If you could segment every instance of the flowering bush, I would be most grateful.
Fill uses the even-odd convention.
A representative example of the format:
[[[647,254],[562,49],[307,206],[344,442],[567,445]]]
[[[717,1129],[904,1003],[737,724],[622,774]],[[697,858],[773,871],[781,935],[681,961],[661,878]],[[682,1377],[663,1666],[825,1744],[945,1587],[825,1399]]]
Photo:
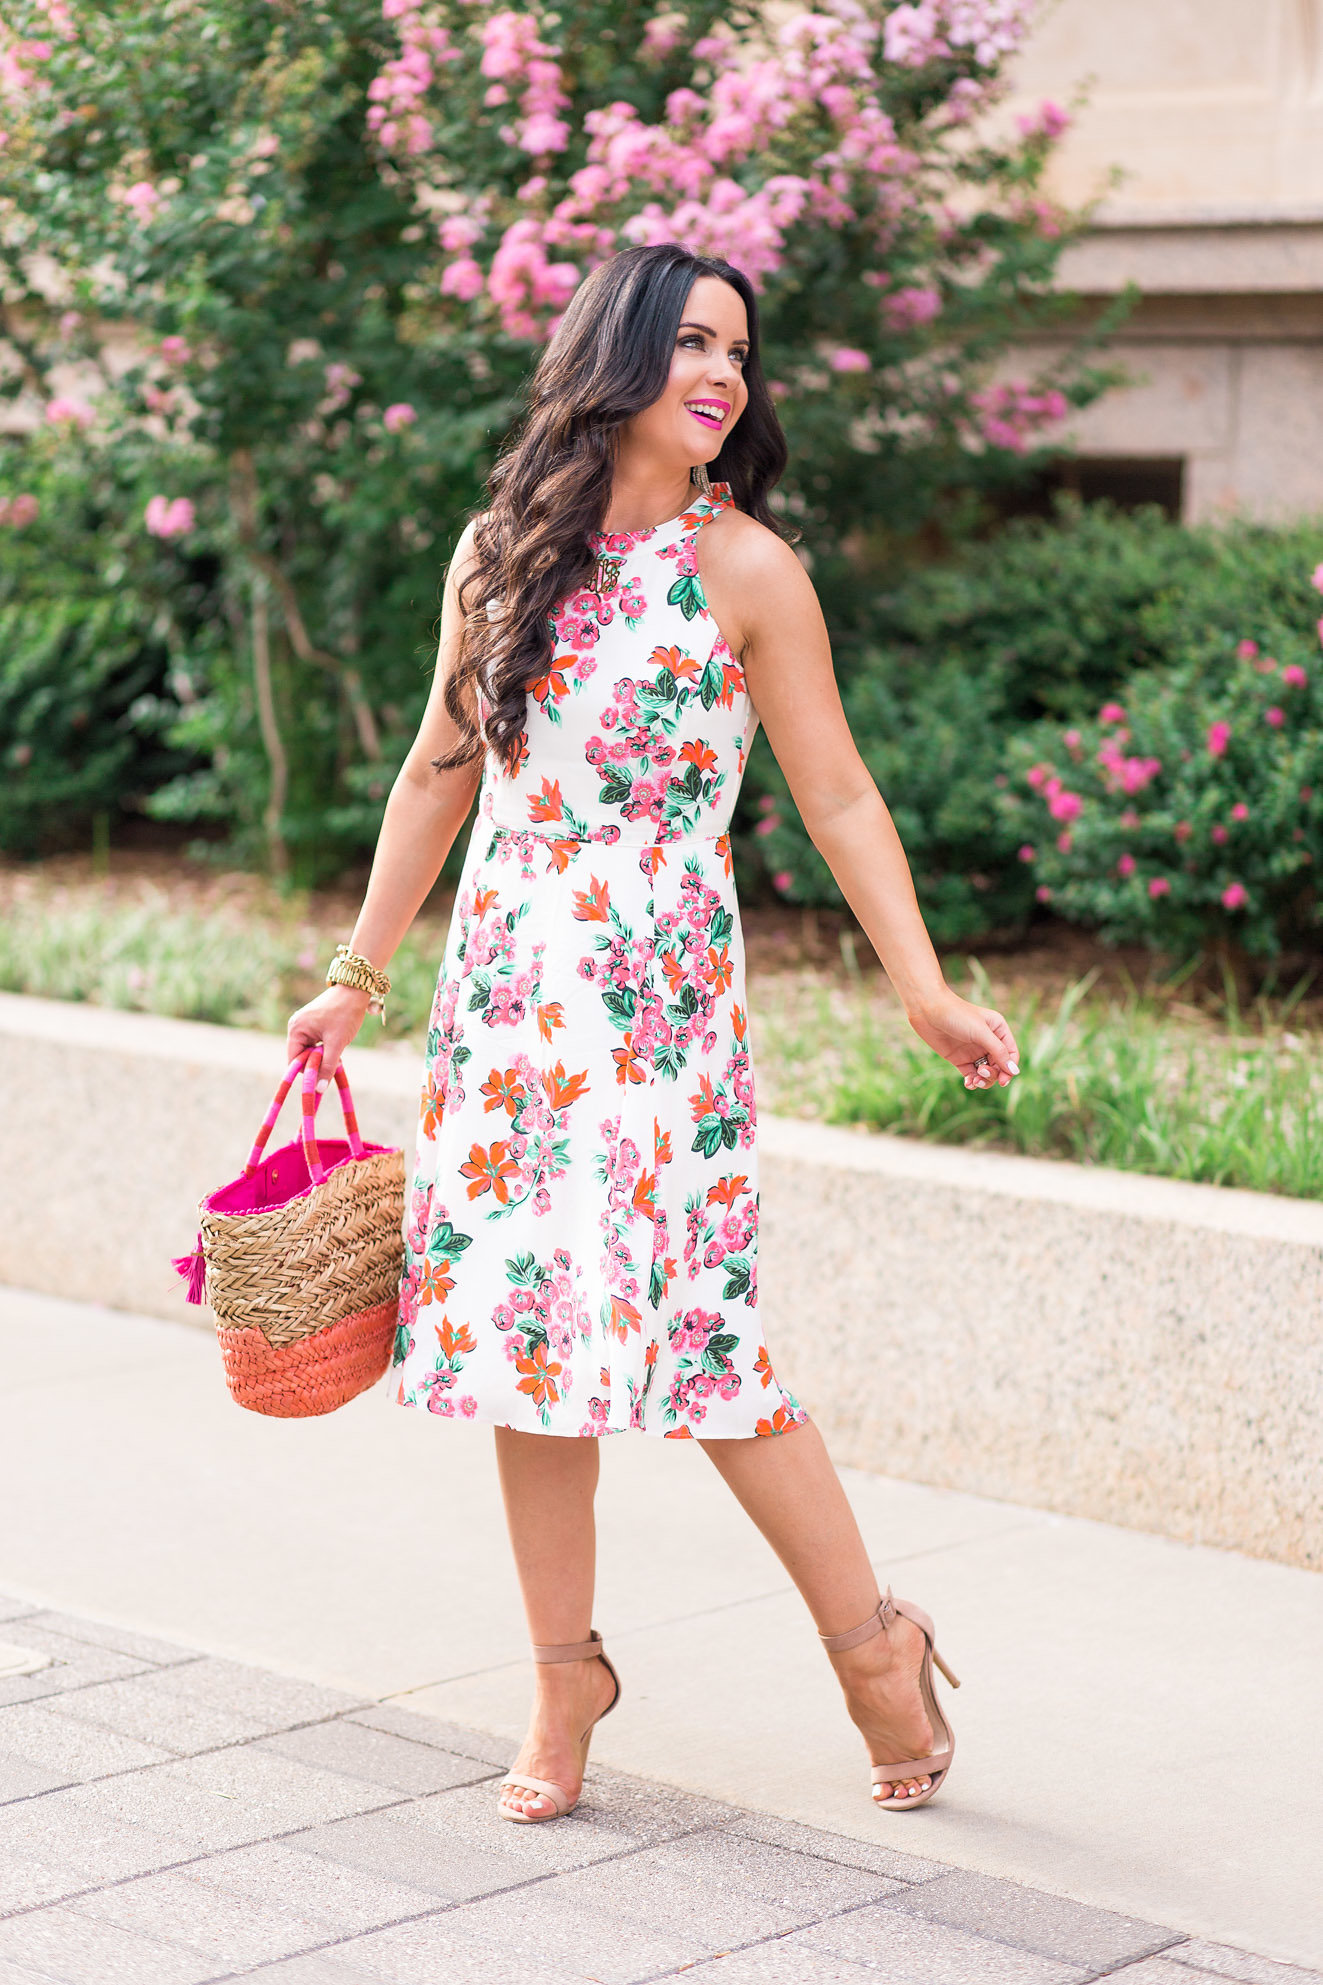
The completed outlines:
[[[1320,865],[1323,861],[1323,662],[1317,633],[1303,613],[1291,625],[1289,593],[1258,619],[1192,627],[1176,665],[1133,678],[1122,701],[1108,700],[1093,719],[1064,727],[1040,725],[1016,741],[1008,759],[1013,781],[1003,798],[1004,815],[1023,829],[1023,858],[1035,881],[1037,898],[1071,920],[1096,925],[1109,940],[1141,940],[1166,951],[1189,952],[1211,940],[1261,955],[1318,943]]]
[[[0,391],[21,402],[35,449],[58,448],[120,494],[111,534],[137,533],[166,594],[172,570],[182,598],[205,566],[221,609],[203,677],[180,610],[165,613],[162,638],[195,684],[175,731],[194,768],[151,801],[156,811],[228,820],[245,846],[310,877],[370,842],[391,775],[422,707],[429,625],[448,545],[512,419],[537,346],[588,268],[626,242],[675,238],[741,262],[764,291],[768,363],[793,447],[783,501],[801,523],[830,601],[847,530],[920,522],[938,490],[1015,475],[1063,409],[1099,383],[1072,357],[1047,380],[987,384],[1008,338],[1054,314],[1053,266],[1075,222],[1041,196],[1040,178],[1063,115],[1052,106],[995,140],[980,125],[1027,23],[1027,0],[841,0],[763,28],[761,8],[688,0],[670,9],[605,0],[558,12],[471,0],[330,0],[302,9],[253,0],[170,0],[152,9],[78,0],[12,0],[0,29],[0,211],[13,359]],[[16,526],[31,492],[19,475],[6,525]]]

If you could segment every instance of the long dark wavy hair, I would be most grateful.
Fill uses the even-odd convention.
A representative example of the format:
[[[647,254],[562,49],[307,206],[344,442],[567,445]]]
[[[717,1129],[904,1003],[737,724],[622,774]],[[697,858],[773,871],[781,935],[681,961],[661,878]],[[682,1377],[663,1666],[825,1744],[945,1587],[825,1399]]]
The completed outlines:
[[[706,275],[724,280],[741,296],[747,312],[749,347],[743,370],[748,396],[744,411],[709,468],[711,480],[727,482],[738,508],[787,538],[766,499],[786,466],[788,448],[761,368],[756,297],[748,278],[724,260],[693,254],[675,243],[624,249],[597,267],[575,292],[532,377],[527,416],[489,474],[487,509],[475,526],[475,561],[459,592],[466,625],[458,663],[446,686],[446,706],[461,735],[453,752],[433,762],[439,771],[469,764],[489,749],[513,772],[521,759],[528,687],[547,671],[554,650],[553,607],[592,578],[596,561],[588,536],[604,526],[620,426],[658,400],[666,387],[679,328],[693,282]],[[502,603],[489,619],[487,603]]]

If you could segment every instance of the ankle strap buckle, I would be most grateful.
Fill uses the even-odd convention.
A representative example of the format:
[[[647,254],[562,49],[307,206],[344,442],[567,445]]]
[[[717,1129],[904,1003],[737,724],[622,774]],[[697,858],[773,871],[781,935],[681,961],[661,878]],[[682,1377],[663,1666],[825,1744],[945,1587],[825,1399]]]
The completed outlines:
[[[827,1652],[843,1652],[863,1644],[881,1632],[888,1630],[898,1616],[890,1586],[868,1619],[855,1628],[836,1635],[820,1634],[819,1638]]]

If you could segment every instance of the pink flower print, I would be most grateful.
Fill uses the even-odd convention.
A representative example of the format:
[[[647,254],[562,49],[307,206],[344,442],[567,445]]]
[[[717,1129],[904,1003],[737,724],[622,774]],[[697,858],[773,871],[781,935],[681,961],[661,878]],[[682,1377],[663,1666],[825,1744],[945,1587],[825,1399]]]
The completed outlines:
[[[1221,901],[1224,907],[1229,910],[1235,910],[1244,907],[1248,901],[1248,893],[1244,885],[1239,882],[1233,882],[1222,892]]]
[[[1231,726],[1224,721],[1218,720],[1209,726],[1206,739],[1207,748],[1210,755],[1216,758],[1225,754],[1231,735]]]
[[[460,1413],[466,1418],[472,1419],[477,1413],[477,1400],[471,1395],[463,1395],[458,1402]]]

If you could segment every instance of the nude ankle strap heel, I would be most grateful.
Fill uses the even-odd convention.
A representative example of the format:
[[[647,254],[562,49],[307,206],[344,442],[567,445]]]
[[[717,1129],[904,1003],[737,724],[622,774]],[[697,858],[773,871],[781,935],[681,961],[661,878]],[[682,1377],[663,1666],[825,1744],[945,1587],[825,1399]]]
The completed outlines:
[[[538,1664],[554,1664],[596,1658],[604,1664],[614,1684],[614,1694],[606,1706],[588,1726],[579,1741],[581,1749],[581,1768],[585,1766],[592,1733],[596,1723],[618,1704],[621,1693],[620,1677],[604,1651],[601,1635],[594,1628],[585,1642],[564,1644],[531,1644],[532,1659]],[[550,1800],[554,1810],[550,1813],[527,1813],[509,1808],[498,1797],[498,1811],[501,1816],[516,1823],[536,1823],[569,1814],[578,1802],[578,1797],[572,1798],[561,1785],[513,1770],[502,1782],[499,1793],[530,1791]]]
[[[895,1599],[889,1587],[874,1613],[860,1625],[841,1634],[818,1636],[828,1653],[846,1652],[866,1642],[888,1630],[900,1615],[919,1627],[924,1635],[924,1652],[919,1678],[920,1690],[939,1748],[927,1757],[872,1766],[871,1780],[874,1787],[926,1776],[932,1781],[926,1791],[898,1797],[879,1798],[874,1790],[874,1804],[888,1810],[909,1810],[929,1801],[944,1781],[952,1761],[955,1745],[954,1733],[936,1698],[932,1672],[934,1663],[953,1689],[960,1686],[959,1680],[936,1651],[934,1622],[926,1612],[908,1601]]]

